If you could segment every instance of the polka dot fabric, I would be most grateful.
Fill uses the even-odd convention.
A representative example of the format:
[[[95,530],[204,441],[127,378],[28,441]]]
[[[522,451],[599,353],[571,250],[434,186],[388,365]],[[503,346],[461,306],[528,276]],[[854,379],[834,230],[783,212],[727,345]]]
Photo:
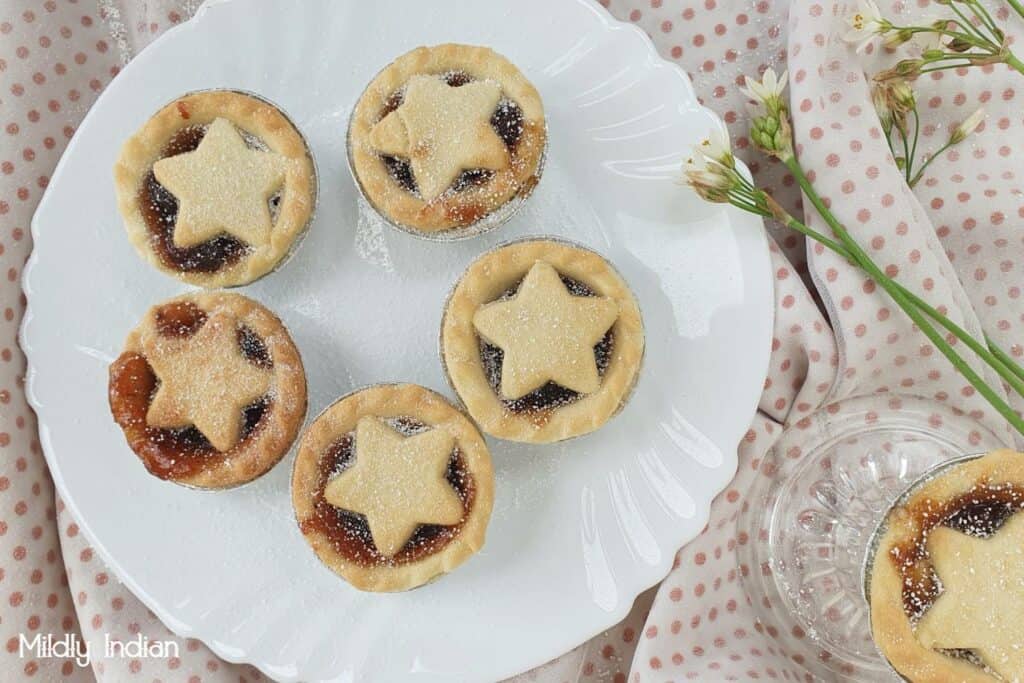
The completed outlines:
[[[767,67],[790,68],[795,129],[801,160],[838,215],[884,267],[974,332],[983,328],[1019,358],[1024,315],[1020,304],[1024,243],[1017,229],[1024,217],[1013,151],[1019,151],[1024,122],[1017,97],[1024,81],[1000,66],[919,81],[924,147],[938,147],[954,125],[983,103],[989,113],[977,136],[937,159],[913,193],[902,183],[878,129],[863,73],[892,58],[879,50],[858,57],[836,37],[843,32],[843,3],[772,0],[601,0],[613,16],[644,28],[662,55],[688,72],[702,101],[727,122],[737,154],[793,214],[802,216],[800,195],[785,168],[751,149],[744,103],[735,86]],[[24,361],[15,336],[25,306],[18,279],[30,249],[29,221],[58,157],[96,95],[135,52],[167,28],[189,17],[199,2],[95,2],[9,0],[0,7],[0,266],[6,280],[0,291],[0,596],[0,636],[6,644],[0,659],[0,677],[66,680],[261,681],[253,668],[220,661],[199,641],[178,638],[180,657],[165,660],[95,659],[91,672],[61,660],[18,657],[17,633],[71,633],[98,645],[107,632],[114,640],[175,638],[102,564],[52,490],[23,388]],[[738,476],[713,504],[710,522],[700,537],[679,552],[673,570],[661,585],[640,595],[626,620],[558,659],[516,678],[529,681],[806,680],[798,657],[784,651],[772,629],[757,625],[741,576],[760,569],[739,564],[736,548],[757,541],[736,530],[736,521],[763,455],[785,429],[806,429],[815,410],[843,398],[876,394],[915,394],[948,404],[1010,438],[1003,424],[875,285],[844,263],[771,224],[776,315],[771,361],[758,413],[740,445]],[[919,3],[882,2],[883,11],[912,15],[942,9]],[[880,411],[898,399],[879,396]]]
[[[118,70],[107,29],[92,3],[6,1],[0,7],[0,274],[0,530],[0,678],[5,680],[86,681],[92,674],[63,660],[19,656],[19,633],[31,639],[34,635],[80,633],[60,547],[54,491],[39,443],[34,415],[26,403],[23,381],[25,362],[16,340],[25,302],[20,287],[21,270],[31,248],[29,225],[32,213],[47,185],[51,171],[85,110]]]

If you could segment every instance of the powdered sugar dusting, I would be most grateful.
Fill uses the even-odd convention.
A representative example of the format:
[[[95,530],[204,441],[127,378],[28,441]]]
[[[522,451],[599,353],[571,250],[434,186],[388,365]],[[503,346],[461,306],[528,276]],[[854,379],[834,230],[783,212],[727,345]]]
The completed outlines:
[[[394,272],[394,266],[384,238],[386,223],[382,217],[372,208],[364,197],[360,196],[357,201],[358,215],[355,233],[355,249],[360,258],[372,266],[380,268],[386,272]]]

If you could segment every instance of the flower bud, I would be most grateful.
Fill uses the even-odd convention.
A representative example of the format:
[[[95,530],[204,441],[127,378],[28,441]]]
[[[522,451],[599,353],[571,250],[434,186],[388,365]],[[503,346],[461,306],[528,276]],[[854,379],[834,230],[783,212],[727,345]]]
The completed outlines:
[[[792,156],[792,133],[784,112],[780,114],[768,114],[754,118],[751,123],[750,137],[756,146],[763,151],[782,160],[787,159]]]
[[[905,78],[912,79],[916,78],[920,75],[920,71],[923,64],[922,60],[918,59],[904,59],[897,63],[893,69],[896,74]]]
[[[888,83],[888,87],[891,97],[896,109],[906,112],[913,110],[916,105],[915,97],[912,89],[910,85],[906,80],[900,79],[893,79]]]
[[[871,93],[872,97],[872,102],[884,131],[888,135],[891,131],[894,122],[893,111],[890,105],[886,84],[877,82],[873,85]]]
[[[968,51],[972,48],[972,44],[959,38],[953,38],[948,44],[947,46],[952,52],[963,53]]]
[[[950,144],[957,144],[961,142],[965,139],[979,127],[984,120],[985,114],[984,108],[979,108],[952,131],[950,138]]]

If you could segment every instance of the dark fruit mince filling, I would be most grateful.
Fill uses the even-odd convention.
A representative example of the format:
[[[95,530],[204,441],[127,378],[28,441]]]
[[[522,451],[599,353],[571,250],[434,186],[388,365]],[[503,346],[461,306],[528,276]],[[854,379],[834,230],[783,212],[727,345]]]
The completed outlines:
[[[393,566],[415,562],[440,551],[459,534],[472,508],[476,493],[475,482],[469,471],[461,451],[456,447],[451,456],[445,476],[463,503],[465,514],[462,521],[451,526],[428,524],[420,525],[400,551],[390,558],[381,555],[375,545],[366,519],[363,515],[335,507],[325,500],[324,491],[328,482],[351,465],[355,455],[355,433],[348,433],[326,449],[319,462],[319,478],[314,496],[312,516],[300,522],[301,531],[305,534],[316,531],[327,537],[335,550],[348,561],[364,567],[382,564]],[[394,420],[392,426],[407,436],[425,431],[427,425],[412,418],[405,417]]]
[[[510,154],[514,153],[523,133],[523,114],[518,105],[510,99],[502,98],[490,121],[492,127],[503,141]],[[390,175],[402,188],[411,193],[417,194],[418,190],[411,166],[407,159],[386,155],[380,155]],[[493,171],[486,169],[470,169],[463,172],[452,184],[451,191],[458,192],[487,183],[494,175]],[[450,87],[459,87],[475,80],[472,76],[463,71],[449,71],[441,76]],[[382,119],[402,104],[404,95],[403,90],[398,90],[388,98],[378,118]]]
[[[979,485],[976,489],[944,504],[929,500],[924,500],[908,507],[908,512],[920,530],[918,536],[890,550],[889,555],[902,578],[904,610],[914,621],[922,615],[941,593],[941,583],[927,553],[927,539],[929,531],[938,526],[946,526],[975,537],[985,538],[995,533],[1010,516],[1024,509],[1024,488],[1008,485],[997,486]]]
[[[154,173],[151,169],[143,179],[138,201],[144,221],[149,232],[151,245],[164,265],[181,272],[212,273],[238,262],[250,249],[249,245],[235,237],[223,234],[201,244],[184,248],[176,246],[173,239],[174,229],[178,213],[178,200],[157,181]],[[161,151],[160,158],[168,158],[196,150],[206,133],[206,126],[189,125],[176,132]],[[266,148],[260,140],[244,132],[243,137],[251,148]],[[279,192],[270,199],[272,216],[276,215],[281,199]]]
[[[134,352],[125,352],[115,360],[110,369],[109,400],[114,419],[124,431],[130,447],[141,459],[149,472],[161,479],[179,479],[194,475],[210,464],[210,458],[217,455],[226,456],[231,454],[218,452],[195,426],[171,429],[147,426],[146,415],[153,397],[160,383],[145,356]],[[207,319],[206,313],[188,301],[169,303],[156,312],[156,325],[159,335],[186,338],[196,333]],[[271,397],[264,396],[244,408],[241,439],[235,448],[240,448],[256,433],[272,406]],[[239,348],[248,360],[261,367],[270,368],[272,363],[264,342],[251,330],[244,326],[239,328]]]
[[[549,381],[543,386],[517,399],[502,399],[502,403],[512,412],[531,415],[541,421],[546,420],[552,410],[574,402],[582,398],[582,394]],[[481,360],[489,383],[493,391],[500,397],[500,391],[504,351],[479,338]],[[595,358],[599,375],[603,376],[611,361],[614,345],[614,331],[611,327],[594,348]],[[592,297],[598,295],[593,290],[583,283],[560,274],[560,278],[570,293],[576,296]],[[498,300],[510,299],[518,292],[521,281],[504,293]]]

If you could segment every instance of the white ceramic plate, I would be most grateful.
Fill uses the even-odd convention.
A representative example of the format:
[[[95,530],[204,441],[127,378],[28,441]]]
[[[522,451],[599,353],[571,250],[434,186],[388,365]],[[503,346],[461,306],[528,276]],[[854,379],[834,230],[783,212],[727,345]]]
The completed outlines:
[[[22,336],[30,360],[29,392],[54,480],[83,531],[118,577],[176,633],[200,638],[225,659],[251,662],[277,679],[394,680],[415,673],[417,680],[493,680],[541,664],[621,619],[637,594],[667,574],[676,549],[703,529],[711,500],[735,474],[735,448],[754,410],[767,365],[772,318],[771,272],[760,221],[701,202],[675,183],[683,153],[720,121],[698,105],[685,74],[660,60],[645,35],[579,0],[372,2],[234,1],[210,4],[193,20],[169,32],[130,63],[93,107],[63,157],[34,221],[35,251],[24,277],[30,305]],[[283,107],[308,137],[319,165],[321,194],[317,219],[289,264],[243,291],[278,312],[291,330],[307,364],[311,416],[357,385],[398,379],[449,392],[437,356],[438,325],[446,292],[468,263],[498,242],[537,233],[567,236],[606,254],[633,286],[644,312],[648,350],[639,386],[625,411],[596,434],[551,447],[490,442],[496,469],[496,503],[485,549],[454,573],[431,585],[399,595],[360,594],[319,564],[296,528],[287,491],[291,457],[258,482],[229,492],[201,493],[159,481],[147,475],[108,413],[107,366],[147,307],[186,288],[144,264],[129,245],[116,210],[111,170],[122,141],[163,104],[186,90],[230,86],[260,93]],[[482,237],[457,243],[429,243],[385,226],[360,208],[344,155],[347,115],[366,82],[392,58],[417,45],[448,41],[489,44],[515,61],[542,92],[549,120],[550,148],[544,178],[524,209],[505,226]]]

